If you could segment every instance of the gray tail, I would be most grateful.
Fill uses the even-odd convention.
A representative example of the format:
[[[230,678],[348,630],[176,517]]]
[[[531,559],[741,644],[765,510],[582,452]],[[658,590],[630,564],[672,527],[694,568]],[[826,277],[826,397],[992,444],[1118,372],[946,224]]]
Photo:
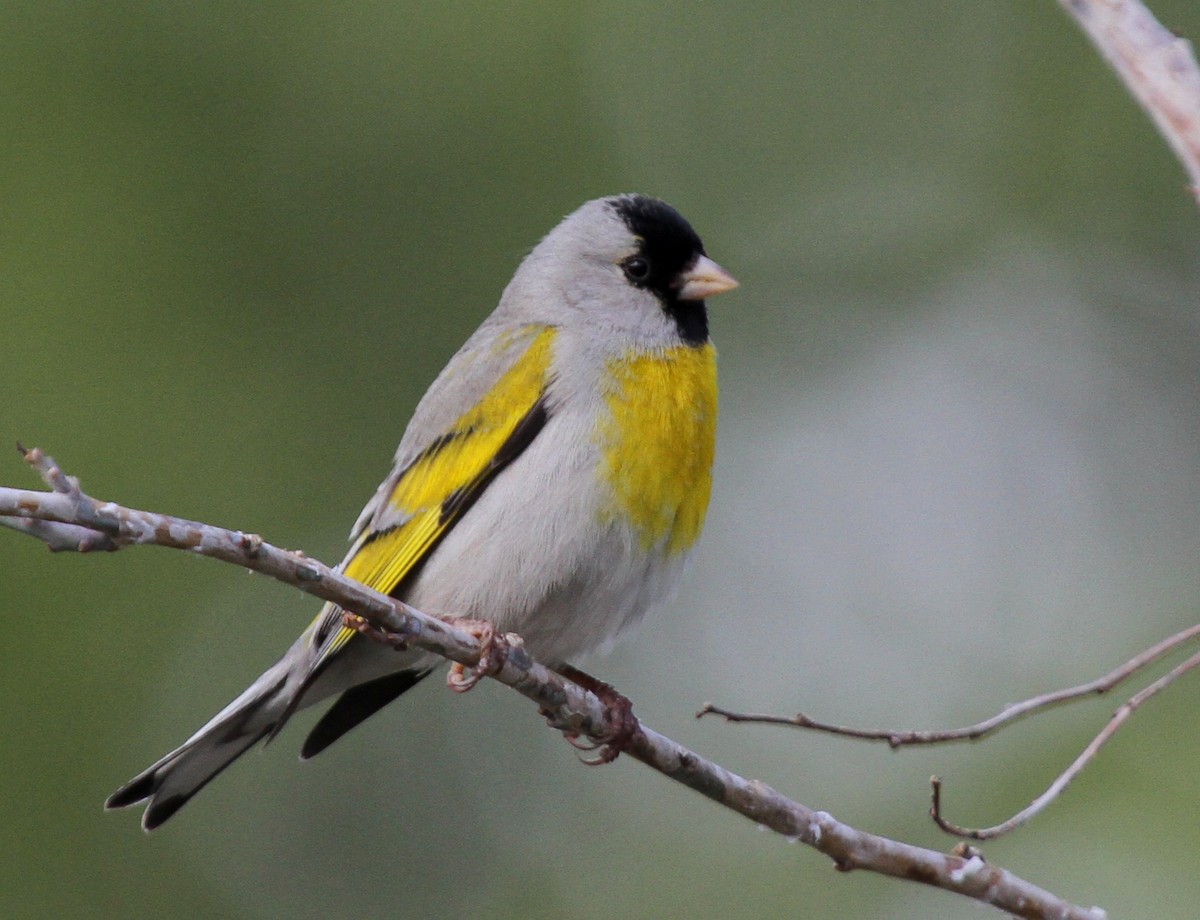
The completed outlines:
[[[148,801],[141,824],[149,832],[166,821],[236,759],[262,739],[269,740],[296,709],[320,700],[321,694],[305,693],[298,706],[293,703],[296,683],[290,652],[183,744],[116,790],[107,800],[104,807],[115,810]],[[347,689],[313,729],[302,750],[302,759],[310,758],[428,675],[431,668],[403,670]]]
[[[121,808],[148,801],[141,825],[148,831],[159,826],[179,810],[194,795],[243,753],[271,732],[288,712],[289,692],[286,658],[271,668],[182,745],[126,783],[107,799],[105,807],[111,809]]]

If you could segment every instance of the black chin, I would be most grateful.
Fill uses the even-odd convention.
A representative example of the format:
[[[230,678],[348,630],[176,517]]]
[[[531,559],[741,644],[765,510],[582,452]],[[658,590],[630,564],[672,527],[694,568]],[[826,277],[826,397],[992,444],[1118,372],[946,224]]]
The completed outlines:
[[[708,320],[706,306],[704,300],[681,300],[672,298],[664,301],[664,310],[675,323],[680,336],[684,343],[693,346],[703,345],[708,341],[709,335]]]

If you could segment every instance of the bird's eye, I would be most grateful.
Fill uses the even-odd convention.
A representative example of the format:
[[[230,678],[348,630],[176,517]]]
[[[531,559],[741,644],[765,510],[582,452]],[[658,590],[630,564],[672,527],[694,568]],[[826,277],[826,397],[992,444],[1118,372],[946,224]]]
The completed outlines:
[[[651,267],[649,262],[646,258],[639,256],[633,256],[623,262],[622,266],[627,279],[636,284],[644,282],[649,278],[651,271]]]

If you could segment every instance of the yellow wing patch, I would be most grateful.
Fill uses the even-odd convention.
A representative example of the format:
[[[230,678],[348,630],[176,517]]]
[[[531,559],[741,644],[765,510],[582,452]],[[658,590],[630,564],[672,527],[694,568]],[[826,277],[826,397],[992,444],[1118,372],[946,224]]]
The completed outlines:
[[[600,432],[604,455],[603,474],[614,494],[615,506],[604,511],[605,520],[628,519],[645,549],[663,546],[670,556],[688,550],[700,536],[709,502],[717,416],[717,374],[715,349],[709,344],[698,347],[684,345],[649,354],[628,355],[608,363],[614,386],[606,396],[612,419]]]
[[[385,594],[391,594],[427,555],[497,471],[513,459],[527,444],[518,429],[536,416],[548,379],[556,329],[544,326],[532,339],[525,351],[479,402],[459,417],[450,428],[432,442],[399,476],[388,501],[407,518],[396,527],[379,531],[367,530],[357,541],[343,571],[349,576]],[[356,631],[343,626],[329,642],[322,661],[337,652]],[[534,424],[545,422],[543,415]]]

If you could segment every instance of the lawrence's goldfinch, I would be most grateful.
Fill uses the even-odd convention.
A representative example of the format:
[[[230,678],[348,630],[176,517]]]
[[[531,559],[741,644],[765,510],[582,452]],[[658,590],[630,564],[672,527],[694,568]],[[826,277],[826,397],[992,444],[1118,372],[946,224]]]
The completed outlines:
[[[709,500],[717,414],[717,373],[704,299],[736,287],[734,279],[709,258],[693,228],[667,203],[636,194],[590,201],[562,221],[525,257],[495,309],[446,366],[420,402],[396,452],[394,466],[356,521],[342,569],[347,575],[431,614],[486,619],[500,632],[518,632],[535,658],[559,665],[613,638],[671,595],[702,528]],[[344,627],[341,609],[328,604],[282,658],[188,740],[112,794],[106,805],[115,809],[148,800],[142,823],[147,830],[159,826],[246,749],[275,732],[295,709],[338,697],[308,735],[300,756],[310,758],[429,674],[441,660],[421,650],[397,652]]]

